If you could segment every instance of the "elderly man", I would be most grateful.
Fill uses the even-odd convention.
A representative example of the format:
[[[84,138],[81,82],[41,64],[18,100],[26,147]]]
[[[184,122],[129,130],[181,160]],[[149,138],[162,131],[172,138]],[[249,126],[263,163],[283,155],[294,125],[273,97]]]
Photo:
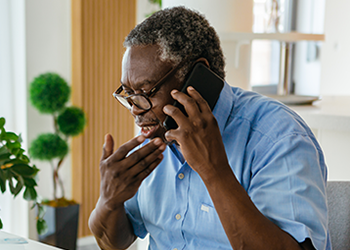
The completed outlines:
[[[213,111],[195,88],[189,87],[187,94],[180,92],[195,62],[200,59],[221,78],[225,78],[223,54],[217,34],[204,17],[196,12],[183,7],[176,7],[157,12],[133,29],[124,42],[126,49],[123,59],[121,85],[114,94],[121,104],[129,109],[141,131],[139,136],[132,139],[114,151],[112,135],[106,135],[100,164],[101,180],[100,198],[90,217],[89,226],[102,249],[126,249],[138,237],[142,238],[149,234],[150,240],[149,249],[308,249],[331,249],[327,224],[327,208],[325,196],[326,168],[323,153],[313,134],[301,118],[283,104],[255,93],[232,87],[225,83]],[[179,127],[166,131],[162,124],[167,115],[175,120]],[[175,100],[182,104],[187,114],[172,105]]]

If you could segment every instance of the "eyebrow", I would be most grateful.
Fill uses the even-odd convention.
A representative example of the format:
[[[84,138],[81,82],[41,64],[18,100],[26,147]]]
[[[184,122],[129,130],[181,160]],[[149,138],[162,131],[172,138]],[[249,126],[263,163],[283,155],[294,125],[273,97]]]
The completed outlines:
[[[142,82],[134,84],[136,85],[136,90],[139,89],[140,89],[145,86],[149,86],[155,83],[148,80],[145,80]],[[123,87],[123,88],[134,89],[129,86],[125,84],[120,80],[120,82]]]

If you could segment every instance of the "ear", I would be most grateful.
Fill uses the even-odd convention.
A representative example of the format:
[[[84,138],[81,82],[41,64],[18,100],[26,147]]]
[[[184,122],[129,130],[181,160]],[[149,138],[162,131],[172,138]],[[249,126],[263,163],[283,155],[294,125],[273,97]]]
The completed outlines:
[[[196,65],[197,62],[201,62],[205,64],[209,69],[210,67],[209,63],[206,58],[202,57],[198,59],[197,59],[195,63]]]

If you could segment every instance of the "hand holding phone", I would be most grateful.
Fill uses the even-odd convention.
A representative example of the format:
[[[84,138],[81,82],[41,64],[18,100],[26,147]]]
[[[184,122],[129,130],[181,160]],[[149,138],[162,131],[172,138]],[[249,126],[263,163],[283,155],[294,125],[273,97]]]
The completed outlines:
[[[220,95],[222,89],[224,85],[224,80],[207,67],[207,66],[200,62],[198,62],[194,67],[181,91],[187,95],[187,87],[191,86],[206,100],[212,110],[213,110],[218,99]],[[167,116],[163,124],[166,130],[176,129],[178,126],[173,118],[169,116]],[[172,105],[178,108],[187,116],[184,106],[177,101]]]

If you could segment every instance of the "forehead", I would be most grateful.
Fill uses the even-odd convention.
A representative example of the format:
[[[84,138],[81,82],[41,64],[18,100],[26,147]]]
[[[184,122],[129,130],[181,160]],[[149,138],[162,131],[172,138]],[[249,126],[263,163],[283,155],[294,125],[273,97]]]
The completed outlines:
[[[150,45],[148,46],[140,46],[128,47],[123,57],[122,66],[122,75],[121,80],[123,84],[130,87],[137,88],[145,84],[154,82],[161,78],[171,67],[171,63],[167,63],[160,60],[159,51],[159,45]]]

